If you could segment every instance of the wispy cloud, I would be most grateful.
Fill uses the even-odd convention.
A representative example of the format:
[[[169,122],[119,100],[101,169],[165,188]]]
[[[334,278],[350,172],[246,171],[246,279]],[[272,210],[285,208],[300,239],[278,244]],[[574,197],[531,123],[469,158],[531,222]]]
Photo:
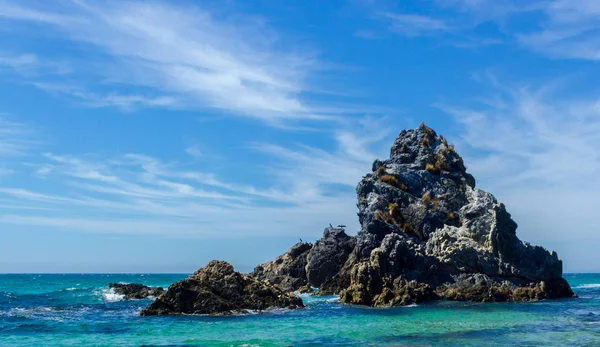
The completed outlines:
[[[600,135],[600,95],[581,97],[568,97],[562,92],[570,86],[557,83],[549,83],[543,88],[505,84],[494,82],[495,88],[487,99],[496,101],[467,106],[437,105],[444,111],[452,115],[463,127],[457,148],[461,151],[470,170],[478,179],[479,185],[493,193],[506,204],[521,227],[519,233],[527,240],[545,240],[558,248],[567,237],[573,240],[598,240],[597,227],[594,223],[596,212],[594,207],[600,192],[600,184],[597,178],[600,168]],[[573,260],[579,256],[570,248],[563,248]]]
[[[342,223],[355,228],[355,186],[363,175],[369,171],[374,158],[386,155],[385,149],[389,144],[391,133],[373,118],[353,127],[337,130],[331,136],[333,146],[329,150],[311,147],[301,144],[289,147],[270,143],[255,143],[244,150],[260,153],[267,157],[262,163],[247,169],[259,171],[267,180],[261,183],[244,184],[241,180],[230,181],[226,172],[213,172],[202,169],[202,161],[168,162],[153,156],[138,154],[129,154],[108,158],[95,155],[62,155],[47,153],[35,164],[29,164],[33,179],[43,179],[46,184],[39,188],[34,184],[26,186],[13,185],[0,188],[0,203],[12,207],[8,209],[0,208],[0,222],[12,224],[53,227],[88,232],[152,234],[193,237],[248,235],[256,236],[281,235],[317,236],[328,223]]]
[[[64,2],[57,6],[47,6],[43,3],[4,1],[0,3],[0,23],[25,22],[38,24],[30,30],[38,30],[41,25],[55,39],[76,43],[72,47],[83,51],[94,50],[96,58],[87,61],[83,53],[82,58],[71,62],[79,72],[89,76],[87,80],[78,78],[84,88],[53,88],[58,92],[84,99],[92,106],[161,106],[187,108],[211,108],[258,119],[277,126],[287,121],[336,119],[340,112],[329,113],[326,108],[308,103],[303,93],[315,91],[306,81],[316,78],[313,71],[322,67],[313,51],[294,42],[279,34],[262,18],[237,14],[228,16],[212,13],[208,9],[190,5],[183,8],[173,3],[151,2],[94,2],[88,1]],[[124,95],[95,91],[96,85],[89,85],[89,80],[101,78],[103,90],[119,84],[133,85],[144,90],[142,94]],[[30,54],[23,54],[4,62],[11,65],[39,63],[40,58]],[[40,88],[51,89],[57,80],[34,80]],[[77,55],[71,54],[70,59],[74,60]],[[21,26],[11,30],[23,30]]]
[[[33,78],[48,74],[57,75],[63,75],[71,72],[71,67],[63,61],[52,61],[41,59],[35,54],[26,53],[14,54],[15,53],[0,52],[0,71],[5,70],[9,70],[17,73],[25,77]]]
[[[450,25],[443,20],[421,15],[411,14],[403,14],[387,12],[381,13],[381,17],[389,21],[389,29],[400,34],[410,37],[436,34],[451,30]]]
[[[374,17],[385,20],[390,31],[409,37],[426,36],[451,37],[449,44],[460,47],[476,47],[501,43],[517,44],[523,47],[554,58],[562,58],[600,60],[600,41],[598,34],[600,30],[600,2],[593,0],[539,0],[528,2],[513,0],[505,1],[483,0],[438,0],[434,2],[439,6],[433,15],[427,15],[397,11],[378,12],[384,14]],[[478,27],[487,23],[495,24],[500,32],[488,38],[475,33]],[[528,22],[527,26],[522,25],[523,21]],[[514,21],[520,25],[512,25]]]
[[[546,17],[541,23],[541,30],[528,33],[521,33],[517,35],[522,44],[541,53],[560,58],[574,58],[594,60],[600,60],[600,40],[599,36],[600,28],[600,2],[592,0],[556,0],[547,3],[542,10]]]
[[[39,142],[35,138],[35,131],[32,127],[25,123],[16,122],[6,115],[0,114],[0,157],[23,155],[27,153],[27,150]]]

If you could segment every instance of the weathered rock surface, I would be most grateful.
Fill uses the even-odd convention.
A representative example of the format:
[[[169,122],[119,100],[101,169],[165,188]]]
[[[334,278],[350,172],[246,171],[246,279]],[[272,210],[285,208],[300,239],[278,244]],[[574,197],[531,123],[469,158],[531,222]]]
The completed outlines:
[[[307,261],[307,256],[313,245],[310,243],[300,242],[293,246],[285,253],[274,260],[257,266],[253,271],[251,275],[260,280],[267,280],[274,284],[278,285],[282,289],[286,291],[294,291],[308,284],[306,271]]]
[[[357,238],[356,247],[338,276],[351,278],[349,286],[341,292],[341,302],[377,306],[400,305],[439,298],[451,300],[490,301],[524,301],[568,297],[575,295],[562,277],[562,262],[555,253],[520,241],[516,235],[517,225],[506,210],[491,194],[475,188],[475,179],[467,173],[462,159],[446,141],[431,129],[423,125],[415,130],[402,131],[390,150],[390,159],[384,161],[376,160],[373,165],[373,172],[366,175],[357,187],[360,229]]]
[[[372,306],[386,306],[405,305],[439,299],[465,301],[528,301],[572,297],[574,293],[562,276],[562,262],[555,253],[519,240],[516,234],[517,226],[504,206],[490,194],[475,187],[475,178],[466,171],[463,160],[445,140],[423,124],[416,130],[402,130],[392,147],[389,160],[375,160],[372,169],[357,186],[359,220],[361,228],[356,237],[348,236],[342,228],[326,228],[322,238],[314,244],[300,242],[275,260],[257,266],[250,275],[238,274],[229,263],[213,261],[190,277],[174,284],[152,304],[142,311],[142,315],[185,314],[223,314],[279,307],[298,308],[304,305],[291,291],[311,292],[313,287],[319,287],[317,294],[340,294],[340,302]]]
[[[233,266],[223,261],[211,261],[210,263],[187,278],[170,286],[167,291],[140,313],[144,316],[178,314],[199,314],[220,315],[265,310],[271,308],[288,308],[293,309],[303,307],[302,300],[293,294],[285,291],[267,281],[260,281],[251,276],[234,271]]]
[[[124,295],[124,298],[128,300],[135,299],[141,299],[148,298],[157,297],[163,293],[164,289],[160,287],[153,288],[142,284],[133,284],[109,283],[109,289],[111,289],[117,294]]]
[[[350,280],[349,276],[337,276],[356,246],[356,239],[346,234],[344,228],[338,227],[327,227],[323,233],[323,237],[313,244],[309,243],[299,243],[290,248],[287,252],[272,261],[257,266],[251,274],[259,280],[267,280],[287,291],[295,291],[301,288],[319,287],[319,294],[337,294],[344,288],[348,287]]]
[[[324,230],[323,237],[316,242],[307,255],[306,273],[309,284],[314,287],[319,287],[321,292],[325,291],[330,292],[336,292],[336,287],[340,286],[344,287],[348,284],[337,276],[344,264],[345,264],[356,245],[356,239],[346,234],[344,228],[339,228],[329,227]]]

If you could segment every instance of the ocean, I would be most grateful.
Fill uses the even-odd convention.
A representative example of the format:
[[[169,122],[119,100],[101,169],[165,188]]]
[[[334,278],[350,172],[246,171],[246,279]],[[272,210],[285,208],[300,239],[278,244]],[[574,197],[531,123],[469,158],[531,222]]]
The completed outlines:
[[[275,310],[260,314],[222,317],[188,316],[140,317],[138,313],[150,300],[126,301],[108,290],[109,282],[137,283],[165,287],[187,275],[143,274],[0,274],[0,346],[266,346],[542,346],[600,346],[600,274],[565,274],[579,298],[528,303],[488,303],[438,302],[412,306],[382,309],[349,306],[339,303],[336,297],[322,297],[302,296],[307,308],[298,310]]]

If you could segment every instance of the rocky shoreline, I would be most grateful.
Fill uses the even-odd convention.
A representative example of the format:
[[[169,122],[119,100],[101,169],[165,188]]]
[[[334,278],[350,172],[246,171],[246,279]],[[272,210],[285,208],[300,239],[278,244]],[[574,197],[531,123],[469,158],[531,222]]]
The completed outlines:
[[[273,261],[259,265],[248,275],[236,273],[230,264],[214,261],[185,280],[174,284],[152,304],[142,311],[142,315],[189,313],[196,314],[218,314],[248,310],[263,310],[269,307],[301,308],[303,302],[292,292],[318,287],[316,294],[336,294],[342,303],[380,307],[404,305],[434,300],[476,301],[480,302],[525,301],[574,297],[574,293],[562,275],[562,262],[555,253],[519,240],[516,234],[517,226],[503,204],[498,202],[493,195],[477,188],[474,177],[467,172],[463,160],[447,141],[423,123],[418,129],[401,131],[391,148],[389,160],[374,160],[372,170],[357,185],[359,230],[356,236],[348,236],[342,227],[327,227],[321,239],[314,243],[298,243]]]

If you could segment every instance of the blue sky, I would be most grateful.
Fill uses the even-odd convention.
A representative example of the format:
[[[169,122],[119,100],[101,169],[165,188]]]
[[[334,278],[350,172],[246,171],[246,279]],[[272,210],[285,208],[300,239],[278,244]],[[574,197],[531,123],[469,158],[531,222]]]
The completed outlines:
[[[490,191],[505,204],[519,225],[520,238],[558,251],[567,272],[600,271],[600,231],[597,220],[600,185],[600,87],[600,2],[593,0],[496,1],[492,0],[372,1],[24,1],[0,0],[0,272],[191,272],[213,259],[225,259],[244,271],[279,254],[301,238],[315,241],[329,223],[347,225],[350,233],[357,231],[355,186],[376,158],[386,158],[390,146],[400,129],[417,127],[422,120],[452,141],[482,188]]]

